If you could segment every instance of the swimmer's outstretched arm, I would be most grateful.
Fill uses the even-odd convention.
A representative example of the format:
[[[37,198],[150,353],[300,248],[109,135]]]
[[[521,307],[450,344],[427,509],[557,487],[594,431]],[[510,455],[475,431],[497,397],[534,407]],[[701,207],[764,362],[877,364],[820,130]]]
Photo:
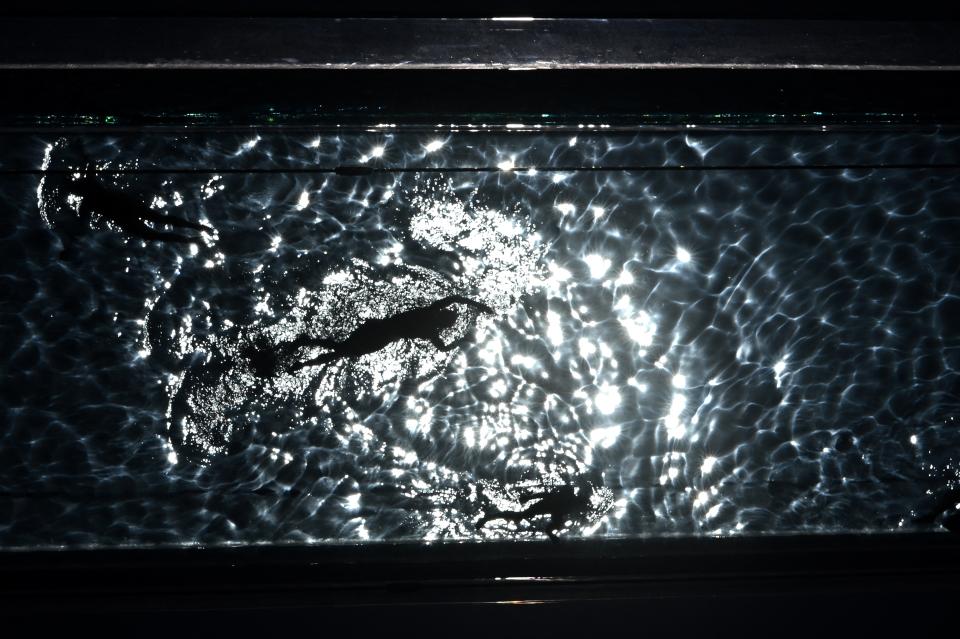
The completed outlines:
[[[430,305],[437,308],[444,308],[456,304],[462,304],[472,306],[487,314],[495,314],[495,312],[492,308],[485,304],[459,295],[450,295],[439,300]]]
[[[469,335],[453,341],[449,344],[443,344],[442,340],[437,336],[430,338],[430,342],[439,350],[444,352],[451,351],[462,346],[472,340]]]

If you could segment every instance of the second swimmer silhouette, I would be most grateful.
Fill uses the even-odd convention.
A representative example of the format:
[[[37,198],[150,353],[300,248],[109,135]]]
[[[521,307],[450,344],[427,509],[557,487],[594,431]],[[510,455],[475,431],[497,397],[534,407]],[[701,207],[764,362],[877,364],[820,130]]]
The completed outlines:
[[[523,496],[520,501],[524,504],[535,502],[520,511],[512,511],[493,509],[483,515],[475,525],[476,531],[482,529],[488,522],[499,519],[510,521],[518,524],[524,521],[531,522],[541,516],[549,516],[542,529],[554,543],[560,541],[557,532],[564,526],[567,519],[577,517],[589,509],[594,487],[586,481],[580,483],[549,487],[544,490]]]
[[[286,354],[305,347],[330,349],[319,356],[287,366],[287,370],[292,372],[309,366],[322,366],[343,358],[352,358],[376,352],[396,341],[404,339],[425,339],[441,351],[445,352],[461,346],[470,339],[467,335],[445,345],[440,334],[455,325],[458,317],[457,311],[449,307],[458,304],[471,306],[486,314],[494,314],[494,310],[484,303],[458,295],[450,295],[423,307],[407,310],[385,318],[376,318],[365,320],[343,341],[307,336],[302,336],[273,350],[260,343],[247,354],[256,373],[261,376],[271,376],[277,371],[279,359]]]
[[[194,230],[202,232],[213,233],[214,229],[206,225],[169,215],[165,215],[151,208],[136,196],[119,189],[108,188],[96,177],[94,171],[86,170],[80,178],[69,185],[69,190],[82,198],[79,207],[79,212],[82,217],[89,218],[95,213],[125,232],[145,240],[181,243],[197,243],[199,238],[159,229],[164,226]]]

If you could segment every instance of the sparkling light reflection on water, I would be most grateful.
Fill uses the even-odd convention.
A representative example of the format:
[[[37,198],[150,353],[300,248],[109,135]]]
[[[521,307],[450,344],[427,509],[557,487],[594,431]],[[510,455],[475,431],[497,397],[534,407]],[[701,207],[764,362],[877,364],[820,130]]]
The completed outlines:
[[[3,167],[65,170],[43,176],[4,177],[4,335],[8,342],[0,473],[0,540],[4,545],[306,541],[348,539],[537,538],[534,526],[496,521],[476,531],[483,512],[521,509],[530,493],[561,484],[588,487],[589,505],[570,515],[567,536],[909,529],[911,511],[956,479],[959,343],[954,317],[959,316],[960,175],[943,169],[800,169],[797,165],[956,162],[960,141],[948,133],[842,132],[821,135],[759,132],[447,136],[400,131],[344,134],[90,135],[72,138],[9,136]],[[374,353],[269,376],[258,375],[248,353],[258,344],[276,345],[306,334],[341,341],[365,321],[419,308],[453,294],[490,305],[492,317],[462,304],[442,343],[469,338],[465,346],[442,352],[425,340],[399,340]],[[218,230],[216,236],[192,246],[145,243],[109,227],[78,229],[69,173],[83,165],[84,154],[106,170],[132,170],[104,182]],[[355,176],[297,171],[358,164],[376,167],[483,168],[479,171],[404,171]],[[650,166],[651,170],[574,170],[578,166]],[[661,171],[680,164],[748,168]],[[216,173],[174,172],[200,167]]]

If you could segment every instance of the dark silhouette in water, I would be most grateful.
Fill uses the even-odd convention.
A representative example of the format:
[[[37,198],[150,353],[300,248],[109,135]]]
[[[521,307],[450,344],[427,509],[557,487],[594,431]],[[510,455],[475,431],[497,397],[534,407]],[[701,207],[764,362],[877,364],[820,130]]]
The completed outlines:
[[[589,510],[591,497],[595,490],[588,484],[551,486],[547,490],[522,497],[521,502],[525,504],[535,499],[539,500],[520,511],[503,511],[495,509],[481,518],[476,524],[476,529],[480,530],[487,522],[498,519],[503,519],[519,523],[525,520],[529,522],[535,517],[549,515],[549,519],[543,529],[553,542],[559,542],[556,532],[562,528],[567,520],[581,515]]]
[[[266,339],[260,338],[254,342],[246,345],[242,351],[243,355],[247,358],[254,372],[258,377],[265,378],[273,377],[276,374],[279,367],[279,360],[278,353]]]
[[[931,526],[941,514],[946,513],[942,520],[942,525],[948,530],[952,532],[960,532],[960,510],[955,509],[960,502],[960,488],[954,488],[943,493],[934,501],[932,506],[927,510],[926,514],[917,516],[913,518],[913,523],[917,525],[926,526]]]
[[[80,179],[70,184],[69,191],[82,198],[79,208],[80,217],[89,219],[95,213],[112,223],[125,232],[145,240],[181,243],[197,243],[199,239],[192,236],[161,230],[157,227],[167,226],[213,233],[214,229],[206,225],[169,215],[164,215],[152,209],[136,196],[118,189],[106,187],[95,175],[93,171],[88,170],[82,174]]]
[[[324,365],[343,358],[352,358],[379,351],[391,343],[403,339],[426,339],[440,351],[449,351],[466,343],[470,338],[466,336],[445,345],[440,336],[441,332],[454,326],[459,313],[449,307],[455,304],[469,305],[487,314],[494,314],[493,309],[483,303],[458,295],[451,295],[424,307],[408,310],[386,318],[366,320],[343,341],[302,336],[279,347],[282,351],[291,351],[305,347],[317,347],[330,349],[330,351],[308,360],[291,365],[287,370],[294,371],[309,366]],[[277,354],[257,352],[249,356],[255,371],[261,375],[270,374],[277,369]]]

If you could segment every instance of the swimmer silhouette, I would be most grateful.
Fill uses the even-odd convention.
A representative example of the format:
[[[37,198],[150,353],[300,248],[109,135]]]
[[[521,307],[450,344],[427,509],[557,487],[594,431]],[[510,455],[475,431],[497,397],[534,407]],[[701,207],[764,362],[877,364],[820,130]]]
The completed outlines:
[[[69,185],[70,192],[83,198],[78,209],[81,217],[89,219],[95,213],[117,226],[123,231],[149,241],[184,243],[197,243],[199,238],[161,230],[150,225],[182,228],[211,233],[215,230],[206,225],[168,215],[164,215],[152,209],[134,195],[121,190],[108,188],[88,169],[81,178]]]
[[[331,350],[312,359],[294,364],[287,369],[292,372],[306,367],[324,365],[343,358],[352,358],[379,351],[391,343],[403,339],[425,339],[441,351],[445,352],[461,346],[469,340],[468,335],[445,345],[440,336],[441,332],[454,326],[459,313],[449,307],[456,304],[462,304],[474,307],[483,313],[494,314],[493,309],[483,303],[458,295],[451,295],[434,302],[427,306],[406,311],[381,319],[367,319],[343,341],[302,336],[291,342],[281,345],[283,351],[291,351],[304,347],[319,347]],[[263,375],[276,367],[276,355],[259,353],[250,358],[256,373]]]
[[[525,520],[529,522],[536,517],[548,514],[550,518],[543,530],[554,543],[560,541],[556,532],[562,528],[568,519],[584,513],[589,507],[593,489],[589,484],[565,485],[553,487],[546,491],[524,496],[520,501],[525,504],[535,499],[540,500],[520,511],[503,511],[495,509],[481,518],[476,524],[476,531],[482,529],[487,522],[498,519],[503,519],[519,523]]]

